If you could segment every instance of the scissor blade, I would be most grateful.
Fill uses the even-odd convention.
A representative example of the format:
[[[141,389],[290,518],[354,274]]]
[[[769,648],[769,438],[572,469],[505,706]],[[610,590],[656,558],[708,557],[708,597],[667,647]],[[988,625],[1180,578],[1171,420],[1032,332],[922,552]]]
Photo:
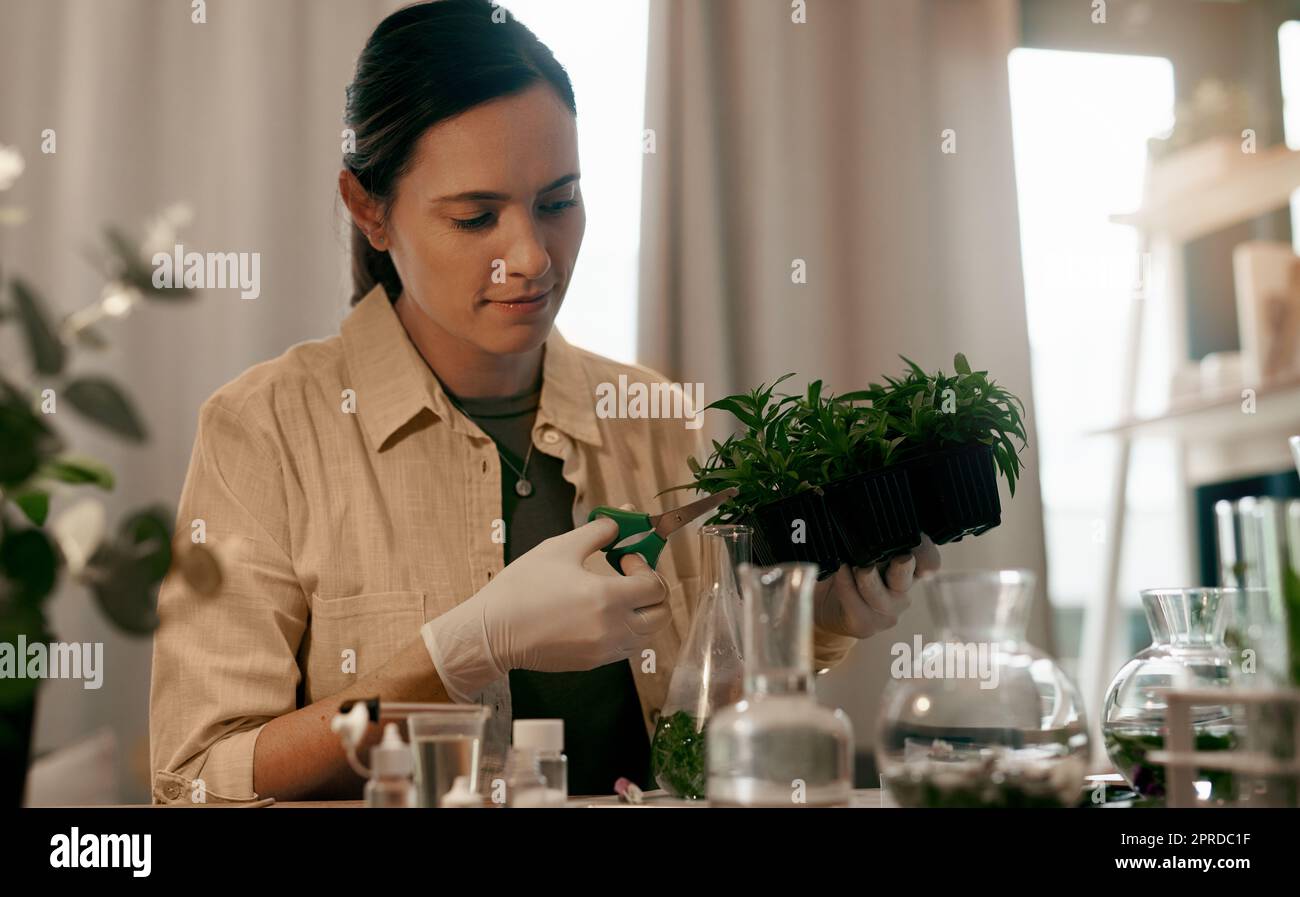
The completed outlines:
[[[651,518],[654,530],[661,538],[665,538],[689,522],[721,505],[725,501],[737,495],[739,491],[737,487],[730,487],[722,491],[705,497],[676,509],[664,512]]]

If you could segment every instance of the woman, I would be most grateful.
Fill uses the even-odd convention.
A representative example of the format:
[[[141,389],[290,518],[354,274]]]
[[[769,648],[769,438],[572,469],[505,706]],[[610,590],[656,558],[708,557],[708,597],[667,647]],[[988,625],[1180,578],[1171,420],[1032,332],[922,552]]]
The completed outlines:
[[[663,382],[657,373],[570,347],[552,327],[575,267],[584,229],[573,92],[564,69],[528,30],[485,0],[442,0],[400,10],[379,24],[360,55],[344,114],[356,141],[339,176],[339,191],[353,221],[354,307],[336,337],[297,345],[224,386],[204,403],[177,519],[226,555],[225,582],[217,597],[199,597],[174,575],[161,588],[151,699],[153,794],[157,802],[279,800],[355,796],[360,788],[328,723],[342,700],[376,695],[387,701],[485,702],[500,727],[516,716],[563,718],[572,793],[608,793],[619,775],[649,786],[648,744],[694,604],[698,548],[689,536],[672,539],[655,571],[631,555],[616,576],[598,552],[617,532],[612,520],[583,523],[590,508],[603,504],[659,508],[656,492],[687,479],[686,459],[698,446],[680,420],[609,420],[595,415],[595,387],[618,380]],[[822,668],[837,663],[857,640],[894,625],[916,569],[938,566],[929,543],[917,558],[898,559],[886,570],[845,568],[817,587],[816,661]],[[486,749],[498,761],[506,734],[496,727]]]

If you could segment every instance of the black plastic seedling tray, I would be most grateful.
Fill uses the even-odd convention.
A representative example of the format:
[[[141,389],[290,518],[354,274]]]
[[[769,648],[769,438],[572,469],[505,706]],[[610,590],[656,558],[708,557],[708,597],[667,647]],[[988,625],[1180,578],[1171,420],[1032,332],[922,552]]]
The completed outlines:
[[[967,535],[978,535],[1000,524],[1000,503],[992,447],[980,444],[942,449],[883,469],[859,474],[757,508],[743,521],[753,528],[752,551],[756,562],[765,565],[792,562],[818,563],[821,579],[830,575],[843,563],[862,568],[916,548],[924,532],[936,545],[957,541]],[[801,520],[804,540],[795,542],[795,522]]]
[[[786,563],[816,563],[819,568],[819,578],[829,577],[840,565],[840,549],[836,525],[831,518],[822,495],[814,490],[800,493],[757,508],[745,522],[753,528],[751,551],[756,561],[763,565]],[[796,535],[802,535],[803,541],[795,541]],[[802,521],[802,527],[796,528],[797,521]]]
[[[907,469],[920,528],[937,544],[957,541],[967,535],[978,535],[1000,524],[1000,503],[992,446],[977,444],[946,449],[913,459],[901,465]]]
[[[920,544],[922,531],[918,522],[907,470],[896,467],[889,467],[881,470],[858,474],[829,484],[824,488],[826,509],[836,528],[840,546],[839,560],[855,567],[865,567],[910,550]]]

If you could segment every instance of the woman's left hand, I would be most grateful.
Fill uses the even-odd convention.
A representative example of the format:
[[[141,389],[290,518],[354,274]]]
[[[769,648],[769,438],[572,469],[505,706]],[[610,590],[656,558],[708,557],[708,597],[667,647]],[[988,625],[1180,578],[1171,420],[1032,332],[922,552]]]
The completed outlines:
[[[940,567],[939,552],[927,536],[923,535],[921,544],[910,553],[896,557],[886,566],[883,579],[879,567],[852,567],[843,564],[832,577],[817,583],[814,593],[815,621],[818,627],[833,633],[864,639],[895,626],[899,617],[910,605],[908,591],[917,577]]]

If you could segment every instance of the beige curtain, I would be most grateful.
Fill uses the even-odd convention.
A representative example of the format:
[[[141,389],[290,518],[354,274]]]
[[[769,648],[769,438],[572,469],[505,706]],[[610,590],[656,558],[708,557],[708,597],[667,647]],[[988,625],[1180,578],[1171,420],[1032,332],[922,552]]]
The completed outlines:
[[[209,291],[191,305],[145,305],[126,321],[100,327],[113,345],[104,353],[77,354],[77,371],[105,373],[123,386],[136,402],[153,436],[147,447],[132,449],[60,412],[58,423],[76,449],[106,461],[118,474],[118,488],[107,499],[110,521],[149,501],[175,507],[188,463],[198,407],[215,389],[256,362],[276,356],[294,342],[336,333],[350,294],[335,180],[340,162],[344,86],[368,33],[400,0],[213,0],[206,4],[206,25],[191,22],[191,3],[172,0],[0,0],[0,144],[19,147],[27,170],[1,201],[26,208],[29,220],[20,227],[0,228],[0,265],[38,285],[53,307],[65,313],[97,299],[101,282],[84,258],[105,222],[136,227],[162,206],[184,200],[196,216],[181,242],[198,251],[260,251],[262,292],[256,300],[241,300],[235,291]],[[147,801],[147,721],[151,643],[117,634],[78,587],[64,587],[51,603],[51,626],[61,640],[104,641],[104,686],[93,692],[72,681],[47,681],[40,690],[35,750],[64,746],[106,724],[116,733],[121,801]],[[56,154],[40,154],[41,131],[56,131]],[[24,371],[25,356],[6,343],[0,351]]]
[[[842,392],[901,369],[899,354],[948,370],[958,350],[1032,405],[1008,101],[1007,55],[1019,38],[1015,0],[807,0],[805,24],[791,21],[799,10],[787,0],[651,0],[647,121],[656,151],[645,156],[639,336],[640,360],[684,382],[703,382],[708,400],[796,370],[793,389],[818,376]],[[1035,449],[1030,441],[1026,475],[997,530],[942,550],[948,568],[1024,566],[1046,575]],[[819,695],[851,713],[860,751],[870,748],[880,690],[888,677],[889,645],[933,628],[920,599],[894,631],[860,644],[846,662],[819,681]],[[1039,601],[1031,629],[1031,641],[1051,650],[1045,601]],[[791,282],[796,259],[806,264],[806,284]],[[943,153],[944,132],[950,129],[956,152]]]

